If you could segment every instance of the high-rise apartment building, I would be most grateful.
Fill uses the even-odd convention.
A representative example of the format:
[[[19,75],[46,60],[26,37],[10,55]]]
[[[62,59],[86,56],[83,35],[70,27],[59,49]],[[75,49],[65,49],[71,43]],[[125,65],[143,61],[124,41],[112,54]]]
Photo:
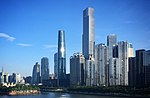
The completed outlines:
[[[120,41],[119,43],[118,41],[118,54],[120,69],[120,85],[128,85],[128,78],[129,66],[129,62],[128,64],[129,57],[134,57],[133,48],[132,44],[124,41]]]
[[[54,76],[56,80],[58,76],[58,53],[55,53],[54,56]]]
[[[49,61],[47,57],[43,57],[41,60],[41,80],[43,81],[44,80],[48,80],[49,78]]]
[[[86,73],[86,86],[95,86],[96,85],[95,72],[95,62],[93,58],[91,56],[89,60],[86,60],[85,65],[86,71],[85,75]]]
[[[40,82],[40,66],[37,61],[33,68],[32,77],[32,84],[38,85]]]
[[[58,80],[57,78],[58,82],[57,84],[59,84],[57,85],[62,87],[66,86],[65,82],[66,84],[65,79],[66,81],[66,53],[65,38],[65,32],[63,30],[59,30],[58,33]]]
[[[108,61],[110,62],[109,65],[109,86],[118,85],[120,85],[120,72],[119,59],[117,58],[112,58]]]
[[[81,86],[85,85],[85,60],[84,56],[80,53],[75,53],[74,55],[70,57],[70,85],[72,86],[76,86],[81,85]]]
[[[101,85],[106,86],[107,84],[107,78],[108,74],[107,76],[108,71],[107,56],[107,46],[104,45],[106,44],[99,44],[95,46],[95,72],[96,76],[95,74],[96,78],[95,76],[96,80],[96,84],[100,86]]]

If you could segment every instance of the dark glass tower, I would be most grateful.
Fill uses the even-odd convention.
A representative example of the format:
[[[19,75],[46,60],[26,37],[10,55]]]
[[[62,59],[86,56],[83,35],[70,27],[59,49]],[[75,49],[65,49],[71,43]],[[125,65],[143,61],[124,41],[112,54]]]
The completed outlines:
[[[32,79],[32,84],[37,85],[40,83],[40,66],[37,61],[33,68]]]
[[[65,39],[65,32],[63,30],[59,30],[58,33],[58,86],[62,87],[66,86],[66,81],[65,83],[66,77],[66,54]]]
[[[41,60],[41,76],[42,82],[44,80],[48,80],[49,78],[49,61],[47,57],[43,57]]]

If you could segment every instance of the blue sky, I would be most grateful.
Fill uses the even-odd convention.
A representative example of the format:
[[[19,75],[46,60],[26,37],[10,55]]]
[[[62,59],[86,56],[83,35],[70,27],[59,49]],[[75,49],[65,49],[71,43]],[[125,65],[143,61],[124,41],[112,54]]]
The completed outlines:
[[[50,73],[53,73],[54,66],[53,59],[54,54],[57,50],[58,30],[62,28],[65,32],[66,37],[67,69],[67,74],[69,71],[69,58],[73,53],[77,52],[81,52],[82,40],[82,19],[83,10],[88,7],[93,7],[95,10],[95,38],[96,44],[101,43],[106,43],[106,36],[112,33],[118,35],[118,41],[127,41],[133,44],[134,49],[150,49],[150,0],[0,0],[0,71],[3,65],[4,71],[10,73],[16,72],[20,73],[25,76],[31,75],[33,67],[36,61],[40,63],[41,58],[45,56],[49,58],[50,68]]]

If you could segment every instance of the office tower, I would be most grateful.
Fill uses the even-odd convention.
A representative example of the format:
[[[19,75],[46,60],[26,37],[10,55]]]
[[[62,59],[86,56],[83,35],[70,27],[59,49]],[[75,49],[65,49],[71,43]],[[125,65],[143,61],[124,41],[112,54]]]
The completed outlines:
[[[54,56],[54,74],[56,80],[58,76],[58,53],[55,53]]]
[[[86,74],[85,72],[86,76],[86,85],[90,86],[95,85],[96,85],[95,74],[95,59],[94,61],[95,55],[95,24],[94,13],[94,9],[92,8],[86,8],[83,12],[83,28],[82,43],[82,52],[85,58]]]
[[[103,86],[101,85],[106,86],[107,84],[107,75],[108,71],[107,56],[107,46],[104,45],[106,44],[99,44],[95,46],[95,70],[96,74],[95,72],[96,76],[96,84],[100,86],[100,85]]]
[[[58,33],[58,84],[57,82],[58,86],[64,87],[65,86],[66,72],[66,54],[65,39],[65,32],[63,30],[59,30]]]
[[[128,61],[129,65],[129,72],[128,76],[129,78],[128,82],[130,87],[135,87],[136,79],[136,58],[134,57],[129,57],[129,63]]]
[[[90,56],[94,57],[94,53],[95,49],[94,51],[95,43],[95,26],[94,13],[94,9],[92,8],[86,8],[83,12],[83,28],[82,43],[82,52],[85,57],[86,60],[90,58],[88,57],[92,57]]]
[[[109,34],[107,37],[107,46],[112,46],[116,44],[117,44],[117,35],[113,34]]]
[[[49,78],[49,61],[47,57],[43,57],[41,60],[41,80],[43,81],[44,80],[48,80]]]
[[[28,84],[26,83],[31,84],[32,83],[31,80],[32,82],[32,77],[31,76],[27,76],[25,79],[25,83]]]
[[[119,59],[117,58],[112,58],[110,59],[109,68],[109,86],[118,85],[120,85],[120,72]]]
[[[21,74],[19,73],[13,73],[12,76],[12,82],[15,84],[19,84],[21,80]]]
[[[74,53],[73,56],[70,57],[70,85],[72,86],[76,86],[81,85],[81,86],[85,85],[85,60],[84,56],[80,53]]]
[[[40,66],[37,61],[33,68],[32,77],[32,84],[38,85],[40,82]]]
[[[144,51],[143,55],[143,59],[144,71],[144,81],[145,79],[144,84],[145,87],[150,87],[150,50],[146,50],[148,51]]]
[[[145,50],[143,49],[139,50],[136,50],[136,87],[144,87],[144,71],[143,58],[143,52],[145,52]]]
[[[118,49],[114,46],[117,44],[117,35],[113,34],[109,34],[107,37],[107,45],[109,49],[108,54],[109,54],[108,57],[110,60],[113,56],[114,55],[115,56],[116,55],[118,54],[114,54],[113,51],[113,47],[115,49],[114,52],[117,53],[115,50]]]

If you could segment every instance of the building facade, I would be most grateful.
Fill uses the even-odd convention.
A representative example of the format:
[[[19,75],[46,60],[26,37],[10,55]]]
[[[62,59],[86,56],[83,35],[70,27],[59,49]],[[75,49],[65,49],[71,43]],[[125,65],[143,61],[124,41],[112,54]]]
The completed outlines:
[[[70,57],[70,85],[73,86],[81,86],[85,85],[85,60],[84,56],[80,53],[74,53],[76,54],[72,54],[74,55]]]
[[[43,57],[41,60],[41,80],[43,81],[44,80],[48,80],[49,78],[49,61],[47,57]]]
[[[33,85],[37,85],[41,82],[40,79],[40,66],[37,61],[33,68],[32,77],[32,83]]]
[[[66,84],[65,85],[66,75],[66,53],[65,38],[65,32],[63,30],[59,30],[58,33],[58,82],[57,80],[58,84],[57,82],[58,86],[64,87]]]
[[[95,24],[94,13],[94,9],[92,8],[86,8],[83,12],[83,28],[82,43],[82,52],[85,57],[86,60],[90,58],[88,57],[92,55],[93,58],[95,54],[94,55],[95,48],[94,50],[95,46]]]
[[[96,83],[99,87],[101,85],[102,86],[106,86],[107,84],[107,78],[108,74],[107,76],[108,71],[107,56],[107,46],[104,45],[106,44],[99,44],[95,46],[95,70],[96,74],[95,72],[96,76],[95,74],[96,78]]]
[[[58,76],[58,53],[55,53],[54,56],[54,76],[56,80]]]

